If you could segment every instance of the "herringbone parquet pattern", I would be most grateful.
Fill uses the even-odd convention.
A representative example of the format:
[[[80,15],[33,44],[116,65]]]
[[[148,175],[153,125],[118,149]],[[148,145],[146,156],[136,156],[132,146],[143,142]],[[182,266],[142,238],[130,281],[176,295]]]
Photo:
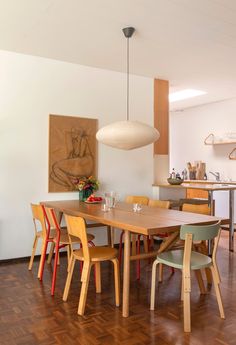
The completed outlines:
[[[113,273],[111,264],[105,263],[102,267],[102,294],[96,296],[94,283],[92,274],[85,317],[77,316],[77,309],[79,294],[79,267],[75,267],[75,275],[67,303],[62,302],[62,296],[66,274],[66,258],[62,257],[54,297],[50,296],[51,274],[51,266],[46,264],[43,284],[37,278],[37,262],[35,262],[32,273],[27,270],[27,262],[9,263],[1,263],[0,268],[0,345],[50,345],[54,344],[69,345],[150,345],[154,344],[163,345],[171,344],[180,345],[236,345],[236,255],[221,247],[218,254],[218,260],[222,278],[222,290],[226,316],[226,320],[220,320],[213,288],[207,296],[200,296],[194,277],[192,287],[192,335],[183,334],[182,313],[182,304],[180,300],[180,274],[177,270],[174,275],[170,275],[170,269],[165,269],[163,282],[157,291],[157,303],[155,312],[149,312],[149,303],[151,272],[151,265],[146,262],[142,263],[141,279],[139,283],[135,281],[135,269],[132,273],[130,311],[130,317],[125,319],[121,314],[121,308],[115,308],[114,301]]]

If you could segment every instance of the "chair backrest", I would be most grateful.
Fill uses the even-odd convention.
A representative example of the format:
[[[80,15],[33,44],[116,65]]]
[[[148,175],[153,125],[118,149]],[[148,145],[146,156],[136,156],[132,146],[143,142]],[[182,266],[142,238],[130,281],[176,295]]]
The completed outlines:
[[[208,215],[211,215],[211,210],[208,204],[192,204],[184,203],[182,206],[182,211],[196,213]]]
[[[186,234],[192,234],[192,240],[195,241],[201,241],[215,239],[213,238],[217,237],[220,229],[220,221],[217,222],[217,223],[209,225],[200,225],[202,226],[196,225],[182,225],[180,231],[180,239],[185,240],[186,236]]]
[[[85,260],[89,260],[90,262],[90,256],[88,246],[88,242],[86,228],[85,222],[83,218],[77,216],[65,215],[65,217],[69,239],[71,247],[72,250],[73,248],[72,242],[71,240],[71,236],[73,236],[79,238],[81,242],[83,250],[83,255]]]
[[[148,197],[144,196],[136,196],[128,195],[130,196],[126,196],[125,201],[126,203],[130,203],[132,204],[136,203],[144,205],[148,205],[149,199]]]
[[[42,231],[43,238],[44,237],[46,237],[46,225],[44,215],[44,213],[41,205],[37,204],[31,204],[31,208],[32,212],[34,225],[35,229],[35,233],[36,232],[40,230]],[[38,221],[40,223],[41,229],[38,229],[37,222]]]
[[[47,225],[48,229],[56,229],[57,233],[60,232],[60,226],[59,222],[57,218],[57,216],[54,209],[49,207],[42,206],[43,210]]]
[[[170,201],[162,200],[158,200],[150,199],[148,203],[148,206],[153,207],[157,207],[167,209],[171,208],[170,207]]]

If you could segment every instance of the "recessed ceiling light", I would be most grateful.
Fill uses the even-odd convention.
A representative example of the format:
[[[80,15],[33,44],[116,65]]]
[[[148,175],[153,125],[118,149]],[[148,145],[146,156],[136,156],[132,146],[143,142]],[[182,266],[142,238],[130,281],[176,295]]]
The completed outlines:
[[[192,89],[186,89],[179,91],[169,94],[169,101],[170,103],[187,99],[206,94],[206,92],[204,91]]]

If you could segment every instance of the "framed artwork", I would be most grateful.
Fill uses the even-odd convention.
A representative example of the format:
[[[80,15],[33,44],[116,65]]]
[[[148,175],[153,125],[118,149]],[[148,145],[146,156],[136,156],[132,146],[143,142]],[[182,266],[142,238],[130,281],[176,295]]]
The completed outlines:
[[[84,118],[72,116],[49,115],[49,186],[49,192],[67,192],[75,190],[75,181],[80,177],[87,177],[92,176],[96,177],[97,173],[97,145],[96,136],[98,122],[97,119]]]

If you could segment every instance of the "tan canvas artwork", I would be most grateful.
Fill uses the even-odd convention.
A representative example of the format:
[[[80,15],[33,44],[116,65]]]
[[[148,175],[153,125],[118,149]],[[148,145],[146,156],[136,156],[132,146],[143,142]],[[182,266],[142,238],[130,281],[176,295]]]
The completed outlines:
[[[53,115],[49,115],[49,192],[66,192],[75,190],[74,183],[77,178],[85,176],[87,177],[92,176],[96,177],[97,173],[97,143],[95,135],[97,131],[97,119],[93,119],[70,116]]]

